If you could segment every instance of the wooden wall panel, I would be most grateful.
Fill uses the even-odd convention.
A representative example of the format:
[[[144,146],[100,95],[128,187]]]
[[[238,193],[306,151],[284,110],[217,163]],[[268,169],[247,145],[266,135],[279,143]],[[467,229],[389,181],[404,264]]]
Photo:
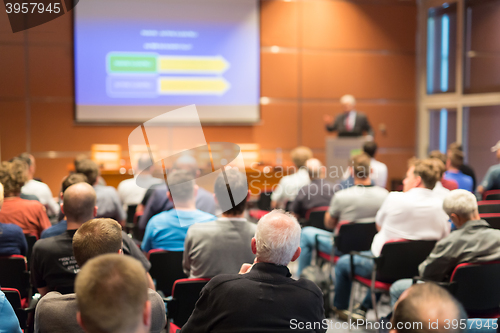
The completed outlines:
[[[17,100],[11,101],[6,100],[4,101],[0,100],[0,130],[1,152],[2,161],[4,160],[8,160],[17,155],[25,150],[27,137],[26,124],[26,113],[25,102]]]
[[[0,97],[14,98],[25,96],[25,84],[24,47],[19,44],[6,44],[2,45],[0,43]]]
[[[304,98],[312,98],[337,99],[347,93],[353,94],[359,99],[408,99],[413,100],[415,96],[415,57],[411,55],[365,53],[324,53],[308,52],[303,55],[302,88],[302,94]]]
[[[384,50],[415,52],[415,36],[416,22],[415,7],[411,5],[404,5],[395,3],[391,5],[360,3],[345,1],[333,1],[313,0],[303,4],[302,9],[303,28],[301,41],[304,48],[330,49]]]
[[[261,96],[280,98],[298,98],[298,72],[299,66],[297,53],[261,53]]]
[[[54,96],[63,97],[73,97],[73,78],[72,69],[73,63],[71,47],[57,45],[53,46],[43,46],[29,46],[29,79],[30,95],[34,97],[50,97]]]
[[[254,142],[259,144],[262,149],[274,149],[278,148],[287,149],[293,149],[299,144],[297,135],[299,127],[298,125],[297,108],[297,104],[293,103],[275,103],[277,104],[263,105],[261,108],[261,117],[262,115],[261,125],[254,127]]]
[[[261,46],[270,46],[277,45],[283,47],[296,47],[298,44],[298,12],[299,2],[270,1],[261,1],[261,15],[260,19],[261,25]]]

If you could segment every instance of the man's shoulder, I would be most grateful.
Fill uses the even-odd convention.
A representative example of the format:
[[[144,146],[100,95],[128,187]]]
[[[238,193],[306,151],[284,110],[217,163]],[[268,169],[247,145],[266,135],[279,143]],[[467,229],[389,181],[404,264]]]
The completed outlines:
[[[62,244],[60,243],[65,243],[72,244],[72,238],[68,237],[65,232],[61,233],[61,234],[46,238],[40,239],[34,243],[33,251],[37,250],[38,251],[51,251],[55,250],[57,251],[61,251],[60,247],[55,243],[57,243]]]
[[[0,221],[0,226],[3,232],[1,233],[6,234],[7,232],[12,234],[19,233],[23,234],[23,232],[22,228],[15,224],[9,223],[1,223]]]

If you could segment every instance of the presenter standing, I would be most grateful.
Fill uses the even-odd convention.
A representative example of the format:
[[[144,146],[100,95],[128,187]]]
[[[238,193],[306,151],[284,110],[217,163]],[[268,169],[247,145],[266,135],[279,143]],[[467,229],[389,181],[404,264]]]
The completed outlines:
[[[330,132],[337,131],[339,137],[358,137],[363,135],[363,132],[367,132],[373,138],[374,133],[370,124],[365,114],[355,110],[356,99],[351,95],[343,95],[340,100],[344,112],[336,117],[335,122],[332,115],[325,115],[324,118],[326,129]]]

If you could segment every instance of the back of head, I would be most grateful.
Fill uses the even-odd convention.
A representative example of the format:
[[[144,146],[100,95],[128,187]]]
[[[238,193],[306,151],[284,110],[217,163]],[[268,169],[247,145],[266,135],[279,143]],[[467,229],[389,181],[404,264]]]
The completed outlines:
[[[82,268],[76,277],[75,290],[81,320],[86,331],[90,333],[124,333],[135,332],[141,324],[146,303],[148,299],[148,287],[145,270],[139,261],[129,256],[124,256],[116,254],[105,254],[89,260]]]
[[[455,150],[451,150],[449,154],[450,164],[453,168],[459,169],[463,164],[464,159],[464,155],[462,151],[457,149],[453,149]]]
[[[446,155],[441,152],[438,150],[434,150],[429,154],[429,158],[433,161],[435,165],[440,171],[440,180],[446,170],[446,159],[447,159]]]
[[[370,158],[367,154],[363,153],[357,155],[352,158],[352,165],[354,177],[360,179],[365,179],[369,178],[370,174],[370,166],[371,160]]]
[[[285,266],[291,261],[300,244],[301,227],[294,216],[282,210],[274,210],[260,219],[258,223],[255,235],[256,245],[256,256],[259,262],[263,262],[272,263]]]
[[[447,194],[443,202],[443,209],[448,215],[455,214],[460,217],[464,219],[469,219],[477,214],[478,208],[477,200],[474,194],[466,190],[460,189],[456,189]]]
[[[173,167],[174,170],[185,170],[192,174],[195,178],[199,170],[198,164],[196,160],[193,156],[189,155],[183,155],[180,157],[174,162]]]
[[[153,165],[150,155],[146,154],[141,154],[138,160],[137,159],[137,164],[138,170],[145,171],[149,171],[150,169]]]
[[[221,173],[217,178],[214,185],[214,192],[217,200],[223,211],[223,214],[227,216],[234,216],[241,215],[246,209],[248,193],[248,187],[246,175],[236,169],[232,168],[225,171],[225,175]],[[234,201],[234,207],[231,202],[231,207],[222,207],[224,206],[228,206],[221,203],[228,203],[228,194],[233,197],[231,201]]]
[[[406,291],[406,297],[402,297],[396,304],[392,319],[392,327],[399,332],[414,333],[412,332],[425,333],[456,333],[464,331],[460,324],[463,319],[467,318],[461,305],[443,288],[433,283],[430,282],[422,284],[416,284]],[[446,320],[449,320],[450,327],[446,327]],[[439,322],[437,326],[432,326],[431,323]],[[458,325],[450,325],[454,320]]]
[[[306,161],[306,168],[308,172],[311,179],[318,179],[322,177],[322,170],[323,166],[319,160],[315,158],[312,158]]]
[[[194,188],[193,175],[189,171],[185,170],[175,170],[168,173],[167,178],[169,189],[174,201],[175,206],[176,202],[183,203],[188,202],[194,199]]]
[[[363,149],[364,153],[365,153],[372,158],[375,156],[377,149],[377,144],[373,141],[368,141],[363,144]]]
[[[24,152],[18,156],[18,158],[24,161],[28,167],[31,167],[34,163],[34,159],[32,155],[26,152]]]
[[[90,220],[82,224],[73,237],[73,253],[80,268],[89,260],[99,255],[110,253],[118,253],[122,246],[122,229],[120,224],[115,220],[107,218],[100,218]]]
[[[15,159],[11,162],[5,161],[1,163],[0,168],[0,183],[2,183],[4,187],[4,195],[7,197],[19,195],[22,187],[27,180],[26,169],[26,163],[19,159]]]
[[[63,180],[62,185],[62,193],[64,193],[69,186],[82,182],[88,183],[87,182],[87,178],[84,174],[78,173],[74,173],[69,175]]]
[[[312,158],[313,156],[312,150],[310,148],[303,146],[299,146],[291,151],[291,156],[292,160],[297,168],[298,169],[305,166],[305,164],[307,160]]]
[[[438,181],[440,180],[441,172],[439,168],[433,160],[434,159],[426,159],[422,160],[414,160],[414,168],[415,166],[414,172],[415,176],[421,177],[423,185],[428,189],[433,189]]]
[[[83,174],[87,177],[87,181],[90,185],[94,185],[97,179],[99,173],[99,169],[97,164],[93,161],[89,159],[85,159],[77,162],[75,165],[76,172],[79,173]]]
[[[456,142],[453,142],[455,143],[451,143],[448,147],[448,150],[458,150],[462,151],[463,149],[462,145]]]
[[[78,183],[68,187],[64,193],[63,202],[63,209],[68,221],[80,223],[86,222],[94,217],[94,208],[96,204],[96,195],[93,187],[86,183]]]

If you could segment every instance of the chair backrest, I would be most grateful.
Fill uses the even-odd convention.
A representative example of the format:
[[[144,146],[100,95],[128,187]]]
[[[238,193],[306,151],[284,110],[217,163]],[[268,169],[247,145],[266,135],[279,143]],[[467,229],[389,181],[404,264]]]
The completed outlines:
[[[175,281],[172,290],[172,296],[175,301],[175,311],[169,311],[168,315],[176,326],[181,327],[185,324],[192,313],[199,298],[201,291],[210,279],[208,278],[197,278],[195,279],[182,279]]]
[[[373,239],[377,231],[375,222],[361,223],[349,222],[341,224],[338,230],[338,234],[334,238],[334,244],[337,250],[346,255],[352,251],[363,251],[370,250]]]
[[[28,250],[26,256],[28,267],[27,265],[28,269],[29,270],[31,266],[31,256],[33,248],[35,243],[38,239],[37,236],[33,235],[25,234],[26,242],[27,240]]]
[[[257,208],[260,210],[271,211],[271,197],[272,191],[265,191],[265,190],[261,192],[259,198],[257,202]]]
[[[312,208],[306,212],[305,218],[307,221],[307,225],[310,226],[325,230],[329,230],[325,227],[324,222],[324,218],[325,214],[329,207],[327,206],[322,206],[320,207]]]
[[[386,242],[382,248],[380,257],[376,260],[377,266],[377,280],[385,282],[393,282],[400,279],[407,278],[411,278],[419,275],[418,269],[418,265],[424,261],[430,253],[436,244],[436,240],[397,240]]]
[[[22,307],[21,296],[18,290],[13,288],[3,288],[2,286],[1,290],[5,295],[6,298],[12,307],[14,311],[19,322],[20,327],[23,331],[28,327],[27,319],[27,314]]]
[[[483,201],[479,201],[478,204],[478,209],[480,214],[487,213],[500,213],[500,200],[487,200]]]
[[[477,314],[481,312],[485,312],[498,311],[500,306],[500,285],[498,282],[500,279],[500,261],[494,261],[482,263],[467,263],[459,264],[454,270],[449,281],[452,283],[451,291],[464,307],[467,312]]]
[[[187,277],[184,273],[182,268],[183,252],[176,252],[160,250],[152,250],[148,252],[149,260],[151,264],[150,274],[153,279],[156,280],[156,286],[157,290],[161,290],[165,296],[170,296],[171,294],[172,287],[175,281]]]
[[[500,190],[490,190],[483,193],[483,200],[500,200]]]
[[[126,222],[130,224],[134,224],[136,210],[138,205],[128,205],[127,208],[127,218]]]
[[[486,213],[484,214],[480,214],[481,219],[482,219],[488,222],[492,228],[496,229],[500,229],[500,213]]]
[[[15,255],[11,255],[13,256],[0,257],[0,286],[7,288],[12,288],[18,290],[22,298],[28,297],[30,285],[29,280],[29,274],[27,270],[27,262],[25,256]]]

